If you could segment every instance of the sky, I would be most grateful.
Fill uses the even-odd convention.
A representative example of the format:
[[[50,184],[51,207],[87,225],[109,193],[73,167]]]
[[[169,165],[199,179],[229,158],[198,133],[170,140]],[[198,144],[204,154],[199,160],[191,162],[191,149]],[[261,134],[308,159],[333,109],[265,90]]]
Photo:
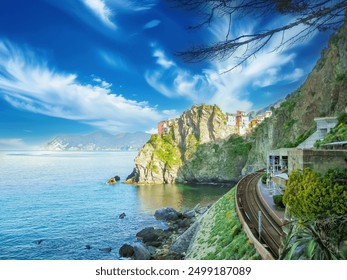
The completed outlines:
[[[328,33],[316,33],[307,39],[273,52],[270,47],[282,38],[275,38],[273,42],[246,64],[224,74],[220,74],[230,68],[233,62],[232,58],[221,61],[217,60],[191,64],[184,62],[176,53],[196,46],[224,40],[230,25],[223,19],[216,19],[210,26],[192,30],[187,27],[202,20],[193,13],[176,7],[166,1],[154,0],[31,0],[0,0],[0,149],[19,149],[42,145],[58,135],[91,133],[97,131],[105,131],[113,134],[138,131],[155,132],[158,121],[176,117],[195,104],[217,104],[223,111],[231,113],[241,110],[248,112],[265,107],[283,98],[301,85],[316,63],[323,48],[327,47]],[[272,17],[261,21],[254,18],[241,21],[234,19],[230,27],[232,35],[244,31],[251,32],[260,26],[270,28],[278,21],[290,21],[285,17]]]

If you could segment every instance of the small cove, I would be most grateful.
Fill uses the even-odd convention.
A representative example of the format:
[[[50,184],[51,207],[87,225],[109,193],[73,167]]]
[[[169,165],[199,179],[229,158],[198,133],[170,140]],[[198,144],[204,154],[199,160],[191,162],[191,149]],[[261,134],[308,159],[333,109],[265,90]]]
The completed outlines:
[[[192,208],[199,203],[203,206],[211,204],[231,188],[215,185],[148,185],[138,186],[119,183],[115,185],[106,185],[105,181],[112,176],[119,175],[123,181],[131,172],[136,152],[52,152],[36,151],[34,152],[0,152],[0,202],[2,213],[0,220],[0,259],[22,259],[26,260],[37,259],[118,259],[118,248],[126,242],[136,242],[135,237],[136,233],[147,226],[166,227],[162,222],[155,220],[153,214],[156,209],[163,207],[171,207],[181,210]],[[103,252],[98,249],[112,247],[112,252]],[[123,211],[127,216],[123,219],[117,218]],[[91,245],[90,251],[85,249],[85,245]]]

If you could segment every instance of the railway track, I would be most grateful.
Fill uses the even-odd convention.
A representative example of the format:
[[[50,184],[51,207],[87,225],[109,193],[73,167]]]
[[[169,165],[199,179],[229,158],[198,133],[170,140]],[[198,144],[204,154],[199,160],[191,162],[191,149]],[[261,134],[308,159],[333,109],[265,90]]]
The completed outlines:
[[[273,256],[275,260],[279,258],[279,252],[281,245],[281,237],[283,234],[281,227],[281,225],[277,223],[275,219],[270,215],[266,206],[264,206],[262,200],[258,196],[256,189],[257,188],[257,184],[263,173],[264,172],[256,172],[244,177],[240,181],[238,185],[237,194],[237,202],[244,219],[248,225],[253,234],[259,241],[261,243],[266,245],[265,246]],[[261,232],[260,241],[259,239],[258,220],[258,213],[260,210],[262,214],[261,225]]]

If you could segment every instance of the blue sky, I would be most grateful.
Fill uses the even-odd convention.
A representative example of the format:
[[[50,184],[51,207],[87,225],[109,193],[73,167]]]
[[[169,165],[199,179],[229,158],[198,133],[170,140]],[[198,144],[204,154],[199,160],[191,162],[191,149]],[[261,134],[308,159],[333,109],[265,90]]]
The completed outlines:
[[[328,34],[318,33],[303,41],[271,53],[271,46],[282,39],[275,37],[272,43],[248,63],[226,74],[219,74],[232,66],[233,58],[223,61],[208,61],[198,64],[187,64],[173,54],[195,45],[224,40],[229,25],[224,19],[215,20],[210,27],[192,31],[186,28],[199,20],[191,13],[170,7],[167,2],[156,0],[139,1],[135,0],[34,0],[0,0],[0,148],[22,148],[41,144],[58,135],[67,134],[84,134],[101,130],[115,134],[119,132],[154,131],[158,121],[178,116],[185,110],[198,103],[217,104],[226,112],[233,112],[239,109],[249,111],[262,108],[284,97],[302,84],[319,57],[321,51],[327,44]],[[232,33],[255,30],[260,26],[253,20],[232,23]],[[271,21],[262,21],[263,28],[271,28],[276,21],[291,21],[286,17],[271,17]],[[285,36],[291,36],[289,31]]]

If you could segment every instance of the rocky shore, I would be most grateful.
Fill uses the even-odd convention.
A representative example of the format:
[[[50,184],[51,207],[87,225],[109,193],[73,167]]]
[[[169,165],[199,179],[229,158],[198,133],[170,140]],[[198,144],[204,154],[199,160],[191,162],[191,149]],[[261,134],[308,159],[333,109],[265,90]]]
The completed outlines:
[[[145,228],[136,234],[136,238],[142,241],[131,244],[125,244],[118,250],[121,257],[134,259],[137,260],[180,260],[185,258],[185,255],[200,225],[200,219],[209,207],[199,207],[199,205],[192,209],[182,213],[172,208],[162,208],[157,210],[154,215],[156,219],[165,221],[169,227],[163,230],[158,228],[150,227]]]

